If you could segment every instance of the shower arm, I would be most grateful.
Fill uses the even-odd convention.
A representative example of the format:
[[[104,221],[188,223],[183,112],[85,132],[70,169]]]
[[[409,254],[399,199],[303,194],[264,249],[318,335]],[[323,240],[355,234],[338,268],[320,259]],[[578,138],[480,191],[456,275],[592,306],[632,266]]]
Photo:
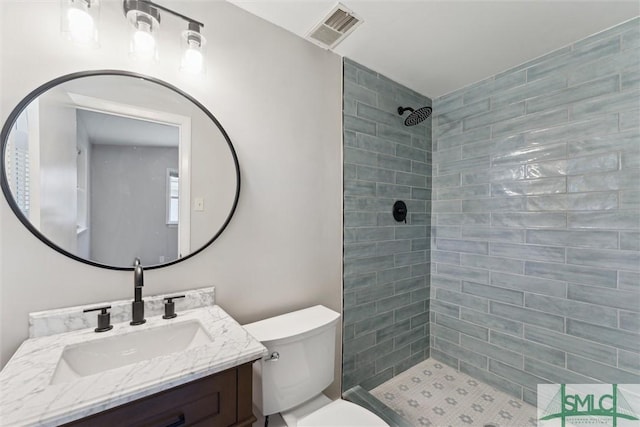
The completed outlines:
[[[415,110],[413,108],[409,107],[398,107],[398,111],[397,109],[399,115],[403,115],[406,111],[414,112]]]

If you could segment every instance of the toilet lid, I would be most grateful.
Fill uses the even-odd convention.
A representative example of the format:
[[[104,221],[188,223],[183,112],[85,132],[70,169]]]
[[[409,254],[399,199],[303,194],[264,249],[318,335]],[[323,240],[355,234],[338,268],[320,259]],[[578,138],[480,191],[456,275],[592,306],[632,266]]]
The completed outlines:
[[[338,399],[312,413],[312,414],[299,420],[297,425],[300,427],[354,427],[358,426],[367,427],[390,427],[383,420],[374,414],[360,406],[344,400]]]

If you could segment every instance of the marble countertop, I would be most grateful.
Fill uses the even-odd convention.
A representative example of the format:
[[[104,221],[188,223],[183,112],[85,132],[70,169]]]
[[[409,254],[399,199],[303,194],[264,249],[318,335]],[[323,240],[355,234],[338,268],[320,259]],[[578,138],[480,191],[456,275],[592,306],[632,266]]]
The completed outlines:
[[[80,306],[69,307],[29,313],[29,338],[64,333],[96,326],[96,312],[83,313],[84,309],[106,306],[110,306],[111,323],[129,322],[132,317],[131,308],[131,299],[127,299]],[[176,312],[180,313],[190,309],[215,305],[215,287],[205,287],[197,289],[187,290],[180,293],[161,295],[144,295],[145,314],[147,318],[164,314],[164,299],[171,296],[184,295],[184,297],[174,301]]]
[[[116,323],[110,332],[95,333],[93,328],[29,339],[23,343],[0,373],[0,426],[54,426],[85,417],[126,403],[266,356],[267,350],[220,307],[214,305],[181,312],[177,318],[166,320],[159,316],[147,317],[147,324],[132,327],[127,323]],[[180,352],[158,357],[67,382],[52,385],[51,380],[63,350],[66,346],[130,332],[135,332],[185,320],[198,320],[213,340],[209,343]]]

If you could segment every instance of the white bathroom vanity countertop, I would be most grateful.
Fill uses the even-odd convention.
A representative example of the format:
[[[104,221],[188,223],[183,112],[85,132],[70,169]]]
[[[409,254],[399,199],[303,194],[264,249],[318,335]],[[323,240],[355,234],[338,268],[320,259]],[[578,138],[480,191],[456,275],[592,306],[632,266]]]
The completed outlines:
[[[267,349],[218,306],[214,305],[180,312],[177,318],[166,320],[159,316],[149,317],[144,325],[131,326],[127,323],[114,324],[112,331],[96,333],[93,328],[29,339],[23,342],[11,359],[0,373],[0,426],[54,426],[82,418],[170,388],[267,356]],[[52,385],[51,380],[65,346],[142,330],[185,320],[197,320],[213,340],[209,343],[179,352],[157,357],[70,381]]]

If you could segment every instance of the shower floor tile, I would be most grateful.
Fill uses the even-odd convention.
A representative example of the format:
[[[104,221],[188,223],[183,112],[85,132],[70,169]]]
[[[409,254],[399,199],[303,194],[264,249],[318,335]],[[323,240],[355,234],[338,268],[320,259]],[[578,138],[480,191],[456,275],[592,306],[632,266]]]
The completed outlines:
[[[483,426],[488,425],[510,427],[536,426],[536,408],[532,406],[433,359],[428,359],[422,362],[370,391],[374,396],[416,427],[425,426]]]

